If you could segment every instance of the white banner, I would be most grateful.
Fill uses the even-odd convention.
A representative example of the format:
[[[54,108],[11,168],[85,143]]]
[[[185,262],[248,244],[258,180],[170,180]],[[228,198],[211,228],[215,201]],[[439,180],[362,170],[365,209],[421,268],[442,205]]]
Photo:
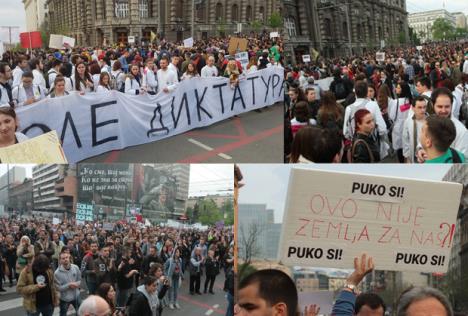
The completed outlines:
[[[229,83],[229,79],[221,77],[209,78],[195,78],[182,81],[172,93],[161,92],[155,96],[147,95],[132,96],[115,91],[101,94],[92,93],[82,96],[76,93],[65,97],[43,100],[31,106],[23,107],[17,110],[21,131],[31,138],[55,129],[62,142],[67,160],[72,163],[113,150],[118,150],[131,146],[148,143],[169,137],[197,128],[207,126],[236,115],[276,103],[284,100],[283,67],[270,67],[241,77],[239,86],[233,89]]]
[[[297,169],[292,169],[283,221],[279,253],[281,262],[286,265],[323,267],[352,268],[354,258],[365,252],[372,256],[377,270],[440,272],[445,273],[448,268],[462,188],[461,184],[455,183],[417,180],[346,173]]]

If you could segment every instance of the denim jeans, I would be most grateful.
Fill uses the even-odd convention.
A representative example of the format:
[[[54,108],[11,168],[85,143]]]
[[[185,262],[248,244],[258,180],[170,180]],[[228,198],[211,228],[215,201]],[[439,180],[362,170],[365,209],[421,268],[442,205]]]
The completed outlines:
[[[224,316],[233,316],[234,314],[234,299],[233,295],[231,295],[228,291],[226,296],[228,301],[227,311],[226,309],[226,315]]]
[[[177,303],[177,298],[179,287],[179,277],[173,277],[171,281],[172,281],[171,287],[169,289],[169,300],[171,304],[173,304]]]
[[[81,297],[78,296],[76,300],[69,302],[67,302],[60,300],[60,316],[66,316],[70,305],[74,305],[73,306],[75,310],[76,314],[78,314],[78,309],[81,304]]]
[[[128,300],[130,296],[131,292],[132,289],[121,289],[117,288],[116,295],[116,307],[125,307]]]
[[[31,312],[27,312],[27,316],[40,316],[38,315],[47,316],[52,316],[54,311],[54,307],[53,305],[49,305],[47,306],[43,306],[36,309],[36,312],[32,313]]]

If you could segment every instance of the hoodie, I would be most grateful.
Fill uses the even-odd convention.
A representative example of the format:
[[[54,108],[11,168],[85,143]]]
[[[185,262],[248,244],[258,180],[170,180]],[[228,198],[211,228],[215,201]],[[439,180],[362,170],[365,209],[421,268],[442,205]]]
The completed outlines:
[[[159,308],[158,310],[159,304],[158,294],[156,290],[153,294],[148,293],[146,290],[145,285],[141,285],[137,287],[137,290],[141,293],[147,298],[151,311],[152,311],[152,315],[157,316],[159,313]]]
[[[76,282],[81,283],[81,272],[77,265],[71,263],[69,271],[61,265],[57,268],[54,274],[55,278],[55,283],[60,294],[60,298],[62,301],[71,302],[75,300],[80,294],[80,288],[73,289],[69,287],[69,283]]]

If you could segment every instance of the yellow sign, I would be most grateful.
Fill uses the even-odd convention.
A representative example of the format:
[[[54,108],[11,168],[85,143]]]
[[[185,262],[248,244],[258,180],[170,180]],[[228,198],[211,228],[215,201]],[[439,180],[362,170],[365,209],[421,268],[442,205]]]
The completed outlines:
[[[63,164],[68,163],[55,130],[50,132],[28,140],[17,144],[0,149],[0,159],[1,163],[30,163],[43,164],[56,163]]]

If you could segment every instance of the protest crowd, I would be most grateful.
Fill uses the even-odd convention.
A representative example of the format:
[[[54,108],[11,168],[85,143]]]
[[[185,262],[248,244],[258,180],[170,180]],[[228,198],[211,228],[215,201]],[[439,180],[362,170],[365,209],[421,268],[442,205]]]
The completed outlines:
[[[5,147],[29,139],[17,129],[22,123],[17,121],[16,111],[20,108],[30,106],[44,99],[64,97],[71,94],[86,95],[92,93],[103,93],[114,90],[131,95],[169,93],[176,90],[180,82],[194,78],[221,77],[229,78],[231,87],[236,87],[246,74],[273,66],[282,66],[283,43],[281,37],[271,38],[265,30],[263,33],[240,37],[246,45],[241,52],[239,47],[229,55],[230,37],[221,38],[217,37],[194,41],[186,48],[182,42],[170,42],[162,38],[145,45],[117,45],[110,47],[96,47],[90,48],[65,46],[65,49],[36,49],[25,52],[5,52],[0,58],[0,120],[9,130],[0,138],[0,147]]]
[[[234,287],[234,246],[232,227],[210,227],[205,231],[188,228],[176,228],[165,226],[150,226],[122,221],[116,223],[90,222],[78,225],[74,220],[65,220],[53,224],[49,219],[41,218],[23,219],[1,219],[0,225],[0,295],[8,280],[10,288],[16,285],[16,291],[23,296],[23,307],[28,315],[52,316],[55,307],[59,307],[61,316],[66,315],[72,305],[77,315],[120,315],[151,316],[162,315],[164,309],[180,309],[181,305],[178,296],[182,282],[189,283],[190,295],[210,295],[221,290],[214,287],[215,279],[221,280],[228,302],[227,315],[233,315]],[[101,308],[101,314],[89,309]],[[89,296],[82,302],[82,292]]]
[[[468,156],[468,59],[468,42],[430,42],[422,46],[383,49],[379,52],[370,51],[362,55],[331,59],[318,57],[315,61],[286,66],[285,89],[285,162],[298,163],[320,163],[335,162],[362,163],[389,162],[412,163],[462,163]]]

